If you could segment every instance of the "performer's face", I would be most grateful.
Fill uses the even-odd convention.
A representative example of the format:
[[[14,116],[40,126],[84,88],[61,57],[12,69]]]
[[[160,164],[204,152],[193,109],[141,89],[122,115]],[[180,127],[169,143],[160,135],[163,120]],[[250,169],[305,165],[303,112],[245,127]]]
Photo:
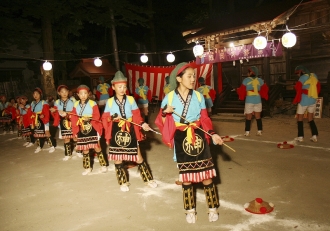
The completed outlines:
[[[295,72],[298,77],[299,77],[304,73],[300,70]]]
[[[39,92],[38,91],[34,91],[33,94],[33,98],[36,100],[40,100],[40,96],[41,97]]]
[[[126,94],[127,86],[127,84],[125,83],[120,83],[112,85],[113,90],[116,92],[116,96],[122,96]]]
[[[69,91],[65,88],[61,88],[61,90],[57,93],[60,95],[61,99],[67,99],[68,97]]]
[[[21,104],[26,105],[27,99],[23,98],[21,98],[20,101]]]
[[[177,81],[179,82],[181,87],[186,87],[184,88],[192,89],[194,88],[196,79],[194,71],[192,68],[187,68],[182,76],[183,77],[177,77]]]
[[[88,91],[84,89],[83,89],[79,91],[78,94],[79,97],[82,102],[83,100],[83,102],[87,100],[88,96]]]

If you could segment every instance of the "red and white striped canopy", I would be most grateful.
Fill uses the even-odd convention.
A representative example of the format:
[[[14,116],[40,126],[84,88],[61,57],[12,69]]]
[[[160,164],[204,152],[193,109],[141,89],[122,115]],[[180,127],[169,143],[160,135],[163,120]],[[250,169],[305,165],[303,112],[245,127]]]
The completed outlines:
[[[131,93],[134,93],[135,89],[139,85],[137,81],[139,78],[143,78],[146,86],[148,86],[151,91],[152,96],[158,96],[159,99],[162,99],[164,97],[163,92],[163,88],[165,84],[165,77],[170,75],[171,71],[176,67],[174,66],[143,66],[131,64],[126,63],[125,66],[128,79],[128,86]],[[199,65],[192,61],[190,64],[194,69],[196,78],[195,87],[196,90],[199,87],[198,82],[198,77],[205,77],[205,83],[213,88],[214,88],[213,65],[211,64],[207,64]]]

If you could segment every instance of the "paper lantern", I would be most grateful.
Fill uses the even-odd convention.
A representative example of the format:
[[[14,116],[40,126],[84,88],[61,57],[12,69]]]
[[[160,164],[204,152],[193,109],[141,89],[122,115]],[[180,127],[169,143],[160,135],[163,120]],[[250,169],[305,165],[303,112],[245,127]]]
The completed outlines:
[[[259,36],[255,38],[253,42],[254,47],[259,50],[260,50],[264,49],[267,45],[267,39],[263,36]]]
[[[296,38],[295,34],[292,33],[292,32],[289,32],[285,33],[282,37],[282,43],[284,47],[289,48],[293,47],[296,43]]]
[[[168,62],[171,63],[175,60],[175,56],[171,53],[166,56],[168,57],[166,57]]]
[[[203,55],[204,51],[204,47],[202,45],[198,44],[196,44],[193,49],[193,52],[195,57]]]
[[[102,64],[102,60],[100,58],[96,58],[95,60],[94,58],[94,64],[96,67],[100,67]]]
[[[145,54],[141,56],[140,59],[142,63],[144,63],[148,62],[148,58]]]
[[[52,69],[52,64],[50,62],[46,61],[45,61],[43,65],[43,69],[46,71],[48,71]]]

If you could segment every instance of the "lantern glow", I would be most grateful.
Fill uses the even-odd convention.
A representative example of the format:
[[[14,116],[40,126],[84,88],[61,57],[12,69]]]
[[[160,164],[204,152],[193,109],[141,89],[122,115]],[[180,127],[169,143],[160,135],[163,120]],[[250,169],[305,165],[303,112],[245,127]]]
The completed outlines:
[[[95,60],[94,58],[94,64],[96,67],[100,67],[102,64],[102,60],[100,58],[96,58]]]
[[[263,36],[259,36],[255,38],[253,42],[253,46],[257,49],[260,50],[264,49],[267,45],[267,39]]]
[[[289,32],[285,33],[282,37],[282,43],[284,47],[289,48],[293,47],[296,43],[296,35],[291,32]]]
[[[166,56],[168,57],[166,57],[168,62],[170,63],[174,62],[175,58],[175,56],[171,53]]]
[[[203,55],[204,51],[204,47],[202,45],[198,44],[196,44],[193,49],[193,52],[195,57]]]
[[[43,64],[43,69],[46,71],[50,71],[52,68],[52,64],[46,60]]]
[[[148,62],[148,56],[144,54],[144,55],[141,56],[140,59],[142,63],[144,63]]]

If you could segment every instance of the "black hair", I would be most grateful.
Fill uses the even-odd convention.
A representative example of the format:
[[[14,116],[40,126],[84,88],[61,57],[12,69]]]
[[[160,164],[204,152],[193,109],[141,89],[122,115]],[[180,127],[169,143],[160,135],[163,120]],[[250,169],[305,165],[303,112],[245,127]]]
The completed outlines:
[[[182,78],[182,76],[187,72],[185,71],[189,68],[193,68],[191,66],[187,66],[182,72],[181,70],[181,73],[176,76]],[[176,83],[176,84],[178,88],[180,84],[177,80]]]

